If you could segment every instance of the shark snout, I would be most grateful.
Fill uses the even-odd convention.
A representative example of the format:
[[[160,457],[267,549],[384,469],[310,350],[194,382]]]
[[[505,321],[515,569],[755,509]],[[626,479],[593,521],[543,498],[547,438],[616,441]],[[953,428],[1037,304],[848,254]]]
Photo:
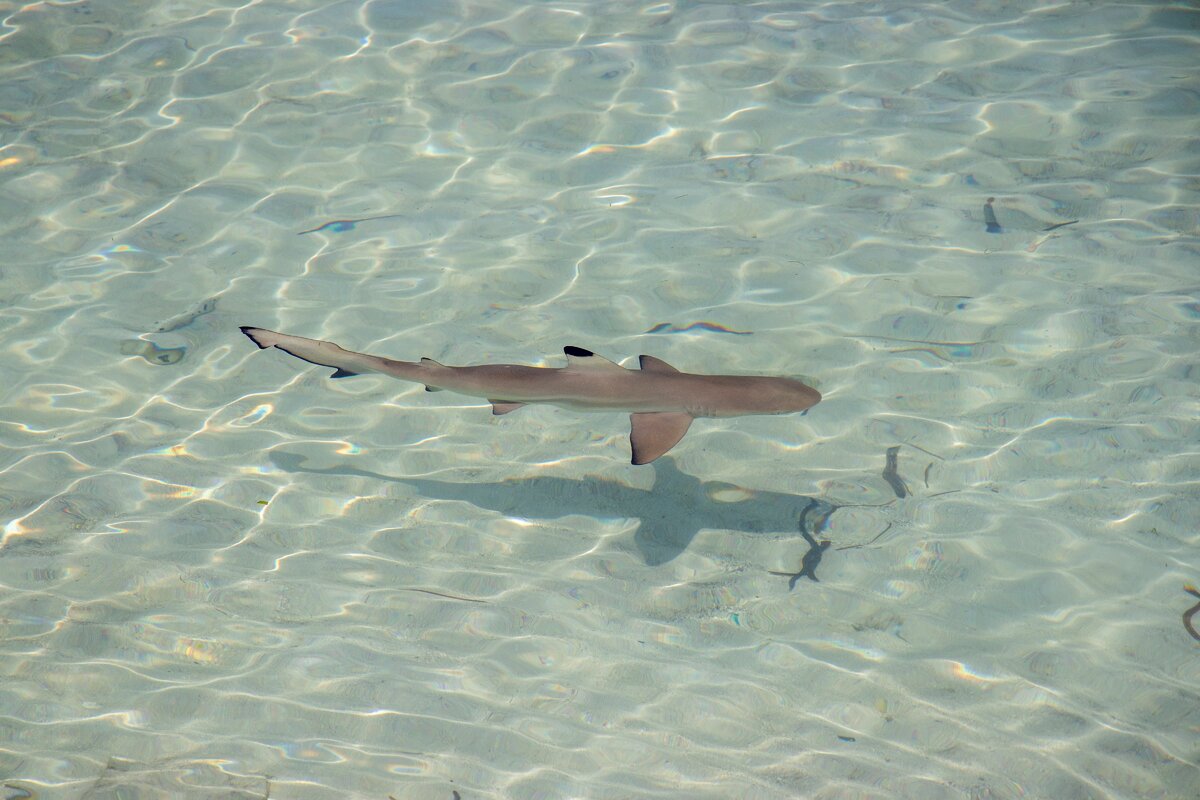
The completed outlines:
[[[767,408],[767,413],[782,414],[804,411],[820,402],[822,397],[819,391],[799,381],[786,378],[767,378],[772,384],[768,387],[764,387],[761,400]]]

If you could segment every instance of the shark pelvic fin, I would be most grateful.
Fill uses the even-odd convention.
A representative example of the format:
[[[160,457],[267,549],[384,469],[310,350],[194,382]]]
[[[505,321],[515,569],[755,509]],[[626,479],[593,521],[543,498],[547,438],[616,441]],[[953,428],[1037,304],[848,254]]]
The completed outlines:
[[[424,366],[437,367],[441,367],[445,366],[430,358],[422,357],[420,360],[420,364]],[[443,390],[440,386],[426,385],[425,388],[425,392],[437,392]]]
[[[640,412],[630,414],[631,426],[630,440],[632,449],[632,463],[636,465],[648,464],[667,452],[683,438],[694,418],[686,412]]]
[[[519,402],[514,402],[499,400],[489,400],[493,407],[493,415],[503,415],[511,412],[524,406],[526,404]]]
[[[572,346],[568,346],[563,348],[568,360],[568,369],[585,370],[603,369],[608,370],[625,370],[620,365],[583,348]]]
[[[643,354],[639,357],[641,370],[664,373],[678,373],[678,370],[666,362],[653,356]]]

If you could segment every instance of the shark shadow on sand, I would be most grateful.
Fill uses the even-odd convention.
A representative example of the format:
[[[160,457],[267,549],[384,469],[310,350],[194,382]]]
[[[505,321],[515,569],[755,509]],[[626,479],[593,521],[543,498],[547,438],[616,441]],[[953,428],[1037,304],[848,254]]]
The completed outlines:
[[[817,498],[776,492],[747,490],[722,482],[703,482],[679,471],[672,459],[660,459],[653,464],[657,477],[652,490],[640,489],[601,479],[574,480],[554,477],[532,477],[489,483],[463,483],[393,476],[344,465],[325,468],[310,467],[303,456],[274,450],[268,454],[274,466],[286,472],[365,477],[409,485],[427,499],[463,501],[505,515],[531,519],[557,519],[574,514],[605,518],[640,519],[633,541],[649,567],[667,563],[683,552],[701,529],[731,530],[746,533],[773,533],[790,537],[796,535],[798,518],[815,502],[825,518],[838,507]],[[729,502],[712,499],[718,492],[734,489],[738,498]]]

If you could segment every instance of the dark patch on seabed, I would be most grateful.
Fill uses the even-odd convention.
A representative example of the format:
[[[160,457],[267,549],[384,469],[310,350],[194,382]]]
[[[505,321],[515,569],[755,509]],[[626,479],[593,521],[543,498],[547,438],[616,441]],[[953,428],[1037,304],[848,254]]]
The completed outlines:
[[[986,201],[983,210],[986,233],[999,234],[1004,231],[999,223],[994,211],[993,204],[995,198],[989,197]]]
[[[1182,617],[1183,625],[1190,636],[1200,642],[1200,634],[1194,626],[1192,619],[1200,610],[1200,603],[1197,603],[1184,612]],[[1189,585],[1185,585],[1184,589],[1188,593],[1200,599],[1200,591]]]
[[[121,341],[119,348],[121,354],[128,356],[139,356],[152,365],[161,366],[170,366],[181,362],[187,354],[187,347],[162,347],[149,340],[138,338]],[[153,333],[167,333],[177,331],[190,325],[199,318],[213,312],[217,306],[217,297],[201,301],[184,312],[169,318],[156,326]]]
[[[795,573],[770,571],[770,574],[789,577],[789,591],[794,589],[800,578],[806,577],[815,582],[819,582],[815,572],[825,552],[831,545],[831,540],[816,540],[806,527],[809,516],[813,515],[813,532],[820,532],[829,517],[838,507],[813,498],[802,512],[798,521],[799,532],[809,545],[809,549],[802,558],[801,569]]]
[[[151,364],[161,366],[167,366],[179,363],[186,354],[186,348],[182,347],[174,348],[166,348],[160,347],[152,342],[140,339],[131,339],[120,342],[120,353],[129,356],[139,356]]]
[[[799,531],[809,545],[809,549],[802,558],[801,569],[796,573],[769,571],[770,574],[789,577],[789,590],[794,589],[800,578],[807,577],[814,582],[820,582],[815,572],[825,552],[831,545],[831,540],[817,540],[814,535],[821,532],[831,515],[840,508],[855,507],[879,507],[891,505],[895,500],[880,504],[836,504],[814,498],[801,512],[798,522]],[[899,474],[898,458],[901,445],[895,445],[886,449],[885,464],[882,476],[894,492],[898,500],[911,495],[908,485]],[[893,526],[891,522],[870,541],[838,547],[838,551],[872,546]],[[941,457],[909,442],[908,446],[941,460]],[[929,475],[932,462],[924,469],[924,487],[929,488]],[[952,493],[956,490],[937,494]]]
[[[903,498],[911,494],[906,484],[898,473],[898,456],[900,445],[887,448],[885,466],[882,476],[899,499]]]
[[[214,311],[217,306],[217,298],[209,298],[199,303],[180,314],[163,321],[155,328],[155,332],[173,332],[191,324],[198,318]]]

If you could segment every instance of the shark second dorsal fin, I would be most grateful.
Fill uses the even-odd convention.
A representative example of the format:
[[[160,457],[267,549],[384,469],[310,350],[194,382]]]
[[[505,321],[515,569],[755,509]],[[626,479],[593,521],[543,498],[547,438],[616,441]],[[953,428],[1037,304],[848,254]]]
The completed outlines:
[[[638,412],[630,414],[631,426],[630,440],[632,451],[632,463],[636,465],[648,464],[667,452],[684,437],[693,419],[691,415],[685,412]]]
[[[642,371],[647,371],[667,373],[677,373],[678,370],[666,362],[653,356],[643,354],[639,357],[640,361],[640,367]]]
[[[591,370],[597,369],[616,370],[625,371],[623,367],[588,350],[574,346],[568,346],[563,348],[568,360],[568,369]]]

